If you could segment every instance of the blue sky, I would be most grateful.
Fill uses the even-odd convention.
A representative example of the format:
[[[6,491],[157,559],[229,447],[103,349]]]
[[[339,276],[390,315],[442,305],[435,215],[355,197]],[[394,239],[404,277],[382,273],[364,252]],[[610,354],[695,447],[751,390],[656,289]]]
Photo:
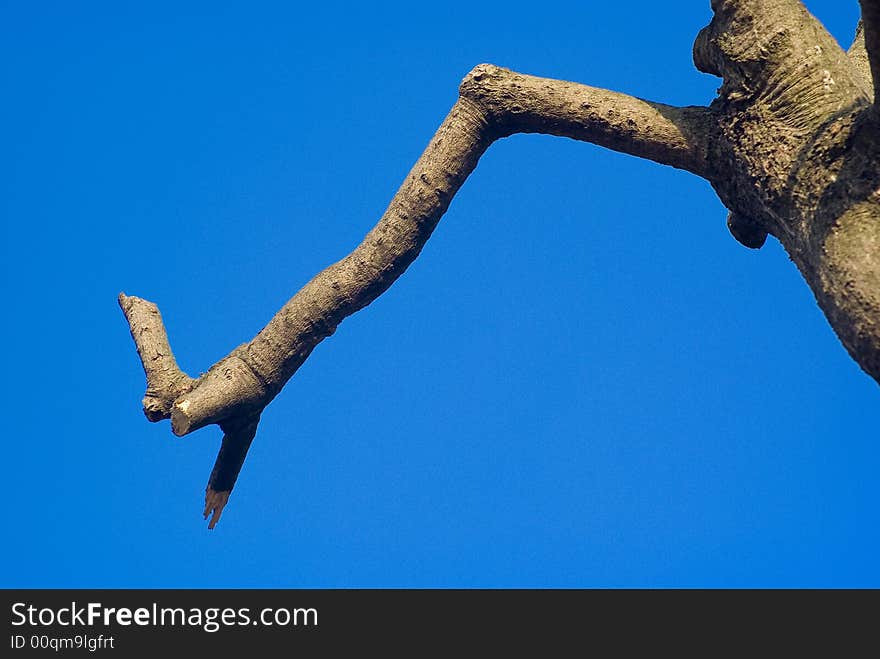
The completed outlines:
[[[455,99],[458,82],[475,63],[490,62],[533,74],[573,80],[674,104],[708,104],[719,81],[692,68],[691,41],[711,17],[708,1],[652,2],[555,4],[465,3],[298,7],[293,3],[3,3],[0,39],[5,102],[0,107],[4,274],[5,524],[0,585],[22,587],[357,587],[880,586],[880,454],[875,421],[879,390],[842,349],[793,265],[773,239],[758,253],[739,246],[725,230],[726,212],[706,183],[685,173],[587,145],[545,136],[517,136],[494,145],[455,200],[419,259],[387,293],[321,344],[266,412],[233,496],[217,529],[209,532],[199,513],[221,433],[214,426],[180,439],[142,416],[143,375],[116,296],[121,290],[159,304],[181,367],[196,375],[253,335],[310,276],[349,252],[371,228]],[[857,1],[824,0],[806,4],[848,46],[857,18]]]

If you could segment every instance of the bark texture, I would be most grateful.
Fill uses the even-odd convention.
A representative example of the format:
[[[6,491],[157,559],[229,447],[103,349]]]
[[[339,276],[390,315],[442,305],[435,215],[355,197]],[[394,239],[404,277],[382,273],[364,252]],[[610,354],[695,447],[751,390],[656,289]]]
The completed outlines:
[[[870,376],[880,380],[880,175],[877,124],[860,45],[853,46],[849,58],[815,18],[797,0],[715,0],[713,21],[699,34],[694,47],[695,64],[701,70],[724,78],[718,97],[711,106],[721,133],[709,157],[715,171],[708,177],[724,203],[746,225],[777,237],[802,273],[844,346]],[[865,39],[867,60],[872,61],[870,40]],[[867,13],[863,20],[865,37],[870,33]]]
[[[673,107],[575,83],[525,75],[485,63],[474,68],[461,82],[458,100],[372,230],[352,253],[318,274],[295,295],[249,343],[240,346],[196,380],[181,372],[174,359],[157,307],[148,301],[122,294],[118,299],[129,323],[148,381],[143,410],[152,422],[170,417],[173,433],[183,435],[210,424],[219,424],[225,435],[206,492],[205,516],[217,524],[255,434],[260,414],[323,338],[332,334],[341,321],[379,297],[415,259],[464,181],[493,141],[519,133],[545,133],[588,142],[691,172],[709,181],[730,211],[727,224],[733,236],[747,247],[760,248],[768,234],[777,237],[797,265],[844,346],[867,373],[880,383],[880,130],[872,93],[880,66],[880,1],[862,0],[863,19],[847,54],[797,0],[713,0],[714,19],[698,36],[693,48],[696,67],[724,79],[717,98],[707,107]]]

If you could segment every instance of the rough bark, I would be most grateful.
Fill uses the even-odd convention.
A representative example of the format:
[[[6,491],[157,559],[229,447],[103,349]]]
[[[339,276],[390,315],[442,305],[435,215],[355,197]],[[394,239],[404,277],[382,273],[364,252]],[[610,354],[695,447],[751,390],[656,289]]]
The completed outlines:
[[[225,505],[255,433],[260,413],[326,336],[345,318],[380,296],[413,262],[464,181],[493,141],[518,133],[545,133],[585,141],[689,171],[708,180],[730,211],[728,226],[734,237],[748,247],[759,248],[769,234],[776,237],[790,254],[845,347],[869,375],[880,382],[880,163],[877,114],[873,109],[873,83],[878,71],[880,12],[876,0],[862,0],[864,27],[847,55],[797,0],[713,0],[713,21],[697,36],[693,59],[700,70],[723,77],[718,96],[709,107],[673,107],[570,82],[533,77],[488,64],[476,66],[460,83],[459,98],[376,225],[353,252],[312,278],[249,343],[238,347],[195,381],[181,372],[173,358],[157,307],[141,299],[119,295],[148,378],[143,410],[151,421],[170,418],[174,434],[183,435],[210,424],[219,424],[225,435],[206,493],[205,515],[214,527]]]
[[[847,54],[854,68],[858,75],[858,78],[863,90],[868,98],[873,99],[873,87],[872,76],[866,48],[862,21],[860,20],[857,26],[856,33],[852,44]]]
[[[737,215],[778,238],[802,273],[844,346],[870,376],[880,380],[880,192],[877,123],[858,58],[849,58],[815,18],[797,0],[715,0],[713,21],[698,35],[693,52],[698,69],[723,77],[724,83],[711,107],[723,137],[714,144],[709,158],[715,170],[709,178],[722,201]]]

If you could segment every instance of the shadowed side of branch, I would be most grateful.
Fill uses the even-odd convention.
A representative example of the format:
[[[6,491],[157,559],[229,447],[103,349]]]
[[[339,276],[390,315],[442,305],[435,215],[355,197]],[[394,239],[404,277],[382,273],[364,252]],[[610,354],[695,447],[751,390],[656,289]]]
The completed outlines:
[[[208,528],[213,529],[219,520],[240,472],[251,443],[255,436],[259,420],[259,412],[234,418],[219,424],[224,433],[219,451],[206,488],[204,517],[212,516]]]
[[[868,61],[874,88],[880,79],[880,0],[860,0],[862,15],[861,25],[863,30],[864,46]]]

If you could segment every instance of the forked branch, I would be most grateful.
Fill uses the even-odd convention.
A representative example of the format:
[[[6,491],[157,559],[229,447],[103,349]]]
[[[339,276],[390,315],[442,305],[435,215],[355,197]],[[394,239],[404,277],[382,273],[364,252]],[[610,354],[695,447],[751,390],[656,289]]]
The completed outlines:
[[[261,413],[322,340],[333,333],[340,322],[380,296],[413,262],[481,156],[495,140],[517,133],[544,133],[584,141],[688,171],[709,180],[731,212],[727,223],[734,236],[748,247],[760,247],[769,232],[778,237],[801,271],[842,342],[865,371],[880,382],[880,272],[876,257],[880,211],[880,129],[870,103],[874,81],[880,80],[880,0],[861,0],[864,30],[847,54],[798,0],[712,0],[713,18],[694,44],[694,61],[699,69],[723,77],[723,85],[710,108],[668,106],[574,83],[524,75],[487,64],[476,66],[460,84],[459,98],[373,228],[351,254],[314,276],[249,343],[239,346],[195,381],[182,372],[175,362],[158,309],[150,302],[121,294],[120,299],[148,380],[143,409],[151,422],[170,417],[173,432],[181,436],[209,424],[219,424],[225,435],[206,490],[204,514],[213,529],[226,505],[256,431]]]
[[[225,434],[206,493],[205,516],[212,515],[210,527],[214,526],[225,506],[257,427],[260,412],[273,399],[321,340],[332,334],[343,319],[369,304],[386,290],[416,258],[455,195],[492,141],[519,132],[551,134],[594,143],[708,177],[709,173],[707,150],[714,128],[712,113],[705,108],[677,108],[579,84],[524,75],[491,65],[480,65],[469,73],[460,86],[460,97],[391,201],[382,218],[353,252],[317,275],[298,292],[249,343],[238,347],[196,381],[185,376],[176,365],[156,306],[138,298],[119,296],[147,374],[148,390],[144,408],[151,420],[171,417],[174,434],[184,435],[208,424],[219,423]]]

